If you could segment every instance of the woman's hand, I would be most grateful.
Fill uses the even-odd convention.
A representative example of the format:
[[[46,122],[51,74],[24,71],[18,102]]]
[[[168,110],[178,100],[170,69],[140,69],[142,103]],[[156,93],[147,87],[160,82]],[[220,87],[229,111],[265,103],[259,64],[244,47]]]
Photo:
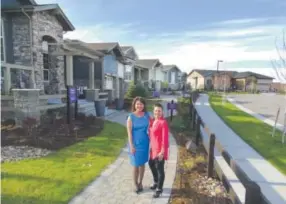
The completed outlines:
[[[158,157],[159,160],[163,160],[164,156],[164,153],[162,152],[160,152],[157,157]]]
[[[136,151],[133,145],[131,145],[130,148],[130,152],[133,154],[135,154]]]

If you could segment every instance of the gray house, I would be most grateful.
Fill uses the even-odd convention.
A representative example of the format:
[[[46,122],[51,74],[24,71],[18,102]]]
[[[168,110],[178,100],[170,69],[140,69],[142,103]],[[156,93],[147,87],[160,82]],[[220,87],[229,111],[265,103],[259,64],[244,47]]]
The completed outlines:
[[[175,65],[164,65],[162,69],[162,70],[164,77],[164,81],[167,82],[168,82],[169,88],[173,90],[177,90],[177,89],[181,88],[182,83],[181,85],[182,79],[181,81],[182,74],[181,70]]]
[[[64,56],[51,56],[51,51],[55,51],[63,41],[63,34],[68,31],[73,31],[74,27],[57,4],[49,4],[39,5],[33,0],[1,0],[1,75],[3,76],[1,86],[2,94],[10,94],[11,88],[26,89],[40,89],[42,94],[56,94],[60,93],[62,89],[65,89],[64,70]]]

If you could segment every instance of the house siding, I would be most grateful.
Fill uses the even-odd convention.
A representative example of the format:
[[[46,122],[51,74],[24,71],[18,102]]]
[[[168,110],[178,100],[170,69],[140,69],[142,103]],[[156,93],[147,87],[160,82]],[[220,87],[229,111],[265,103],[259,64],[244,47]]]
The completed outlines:
[[[192,74],[187,77],[187,83],[190,84],[192,89],[204,89],[205,87],[205,82],[204,77],[200,74],[197,72],[195,70]],[[196,85],[196,81],[195,79],[197,76],[197,83]]]

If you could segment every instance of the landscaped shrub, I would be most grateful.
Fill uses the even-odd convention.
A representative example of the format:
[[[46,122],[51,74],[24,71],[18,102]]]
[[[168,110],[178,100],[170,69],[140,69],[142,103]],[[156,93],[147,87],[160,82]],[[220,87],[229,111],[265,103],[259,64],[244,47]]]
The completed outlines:
[[[133,82],[131,82],[126,93],[125,98],[133,98],[138,96],[143,97],[147,97],[148,95],[148,93],[146,89],[140,84],[135,85]]]

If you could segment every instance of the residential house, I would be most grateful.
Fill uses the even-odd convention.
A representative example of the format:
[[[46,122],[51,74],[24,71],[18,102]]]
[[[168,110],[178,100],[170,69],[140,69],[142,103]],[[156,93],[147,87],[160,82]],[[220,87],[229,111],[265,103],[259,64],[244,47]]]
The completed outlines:
[[[42,94],[59,94],[65,88],[64,71],[64,56],[51,56],[50,52],[57,50],[59,46],[63,43],[63,35],[64,33],[75,29],[58,4],[38,4],[33,0],[1,0],[1,75],[4,76],[1,82],[1,91],[6,94],[10,94],[11,88],[26,89],[33,88],[40,89]]]
[[[205,70],[199,70],[195,69],[190,72],[187,79],[187,83],[190,84],[193,89],[204,89],[227,90],[234,90],[249,91],[253,90],[262,91],[269,91],[273,78],[268,76],[263,75],[252,72],[245,72],[227,71]]]
[[[190,85],[192,89],[212,89],[213,87],[213,72],[214,74],[215,70],[208,70],[198,69],[194,69],[188,74],[187,79],[187,84],[189,84]]]
[[[159,60],[160,59],[140,59],[136,61],[134,68],[134,82],[137,83],[140,81],[140,82],[144,84],[150,88],[155,88],[153,89],[160,90],[161,88],[161,82],[163,82],[165,78],[163,77],[166,77],[162,74],[162,70],[161,70],[163,66]]]
[[[249,72],[240,72],[238,73],[233,77],[235,80],[237,90],[248,91],[254,91],[252,90],[261,91],[269,91],[274,78],[272,77],[267,76],[247,71]]]
[[[125,65],[125,74],[124,78],[126,82],[134,81],[134,69],[136,61],[139,59],[138,55],[135,50],[134,47],[130,46],[121,46],[121,48],[123,52],[125,59],[126,64]]]
[[[238,73],[234,71],[214,71],[212,74],[212,81],[213,89],[218,90],[226,90],[226,91],[235,89],[236,87],[236,83],[234,78],[233,77]]]
[[[123,52],[118,42],[110,42],[108,43],[88,43],[89,47],[93,49],[101,52],[104,54],[103,63],[103,65],[102,63],[105,79],[104,78],[105,83],[103,89],[108,90],[114,90],[114,92],[113,96],[116,98],[122,97],[124,93],[124,85],[125,63],[125,57]]]
[[[270,90],[275,92],[286,93],[286,83],[274,82],[270,85]]]
[[[158,70],[158,74],[163,74],[164,80],[165,82],[169,82],[168,83],[169,88],[173,90],[177,90],[181,88],[181,75],[182,73],[180,69],[175,65],[163,65],[163,67],[160,73],[160,70]]]

